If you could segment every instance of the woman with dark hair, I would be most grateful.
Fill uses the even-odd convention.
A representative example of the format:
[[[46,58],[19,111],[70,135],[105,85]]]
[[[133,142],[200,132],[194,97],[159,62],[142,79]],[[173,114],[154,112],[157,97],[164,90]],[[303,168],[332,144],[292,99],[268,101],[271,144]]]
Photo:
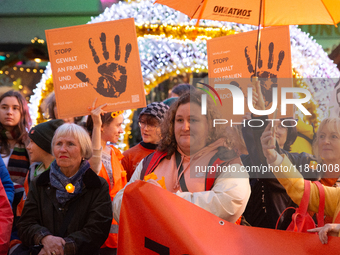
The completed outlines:
[[[264,174],[260,172],[250,172],[251,195],[244,214],[245,218],[252,226],[268,228],[274,229],[281,213],[288,207],[296,207],[282,186],[276,179],[272,173],[268,172]],[[297,133],[294,120],[289,118],[282,118],[273,122],[267,122],[268,116],[251,116],[255,119],[262,120],[264,124],[263,127],[251,127],[247,124],[242,129],[243,137],[248,151],[248,155],[241,155],[242,162],[246,166],[252,167],[256,166],[259,170],[261,166],[266,166],[266,163],[261,156],[261,150],[259,138],[267,125],[273,125],[275,132],[276,143],[277,149],[289,153],[291,145],[293,144],[297,136]],[[286,229],[291,219],[291,215],[285,214],[279,222],[278,229]]]
[[[276,137],[276,141],[277,141],[280,148],[285,150],[287,151],[291,151],[291,146],[295,141],[297,137],[297,133],[296,122],[291,118],[281,118],[280,121],[276,121],[274,125]]]
[[[30,166],[30,160],[25,146],[27,142],[28,132],[32,123],[30,117],[26,100],[19,92],[11,90],[3,94],[0,98],[0,148],[1,156],[5,164],[10,175],[10,177],[14,184],[15,190],[13,205],[13,211],[15,212],[17,204],[19,203],[24,190],[23,186],[25,178]]]
[[[213,120],[220,117],[212,101],[208,99],[207,104],[207,115],[201,115],[201,97],[202,93],[193,90],[188,93],[183,95],[175,102],[171,106],[161,126],[161,130],[162,138],[156,151],[145,158],[141,162],[137,167],[128,184],[138,180],[143,180],[145,176],[153,172],[157,176],[156,180],[149,180],[147,181],[160,187],[158,181],[164,178],[164,183],[167,190],[186,200],[191,202],[223,219],[233,223],[240,218],[244,210],[250,194],[250,190],[248,178],[248,174],[241,170],[241,162],[234,152],[229,150],[225,134],[225,129],[221,126],[213,127]],[[119,220],[120,209],[124,190],[120,190],[113,201],[114,215],[115,219]],[[212,165],[217,169],[216,165],[223,166],[227,169],[234,169],[231,171],[217,171],[213,185],[207,185],[207,176],[211,173]],[[157,164],[149,164],[153,157],[161,157]],[[218,158],[220,163],[216,163]],[[210,165],[210,170],[206,171]]]
[[[3,159],[7,164],[12,149],[17,145],[24,145],[26,141],[28,132],[32,123],[29,113],[27,103],[25,99],[19,92],[11,90],[3,94],[0,98],[0,130],[1,134],[0,139],[0,151]],[[18,179],[22,179],[19,176]]]
[[[112,201],[117,192],[125,186],[127,182],[126,173],[121,163],[121,159],[124,157],[120,151],[113,144],[117,143],[121,134],[124,132],[122,127],[123,119],[123,111],[107,112],[102,109],[107,105],[105,104],[97,107],[95,106],[97,99],[93,103],[91,110],[91,114],[87,120],[86,126],[92,138],[93,150],[93,156],[89,161],[94,172],[105,179],[109,186],[109,191]],[[109,236],[101,248],[100,253],[102,255],[109,255],[116,254],[118,242],[118,224],[113,218]]]
[[[288,207],[298,207],[288,195],[285,189],[270,171],[250,173],[250,180],[252,191],[247,207],[244,214],[245,218],[252,226],[270,228],[286,229],[290,223],[293,210],[288,211],[278,220],[282,212]],[[304,152],[300,153],[291,153],[290,149],[297,137],[297,131],[296,127],[297,121],[291,118],[284,118],[274,121],[266,121],[269,116],[251,116],[262,121],[265,124],[261,127],[256,127],[250,128],[248,124],[242,131],[249,155],[242,155],[241,158],[244,165],[249,166],[255,166],[260,169],[269,165],[262,151],[261,138],[264,131],[267,126],[274,127],[275,139],[275,148],[278,153],[286,155],[298,169],[307,167],[317,160],[313,155]],[[255,97],[254,101],[257,109],[262,110],[266,109],[261,101],[262,94],[258,95],[255,91],[254,93]],[[323,178],[319,182],[332,186],[337,179]],[[305,174],[305,178],[311,180],[318,180],[317,176]]]

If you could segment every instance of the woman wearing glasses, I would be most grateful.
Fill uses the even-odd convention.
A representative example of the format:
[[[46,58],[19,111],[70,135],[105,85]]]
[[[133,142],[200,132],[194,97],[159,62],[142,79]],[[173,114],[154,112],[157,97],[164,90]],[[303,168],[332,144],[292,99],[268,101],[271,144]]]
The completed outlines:
[[[127,173],[127,180],[129,181],[136,168],[141,160],[156,150],[156,148],[161,138],[161,134],[160,125],[163,120],[165,115],[169,108],[170,107],[162,102],[153,102],[143,109],[139,115],[138,119],[142,138],[141,142],[135,146],[129,149],[123,153],[124,157],[122,160],[122,164]]]

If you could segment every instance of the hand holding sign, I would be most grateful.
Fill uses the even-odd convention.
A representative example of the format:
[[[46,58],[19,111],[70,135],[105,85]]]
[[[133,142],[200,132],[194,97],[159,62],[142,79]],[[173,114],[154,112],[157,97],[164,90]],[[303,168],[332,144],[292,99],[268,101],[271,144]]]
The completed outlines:
[[[267,125],[267,126],[262,134],[261,139],[262,148],[264,156],[267,158],[267,162],[269,162],[271,163],[275,161],[277,156],[277,152],[275,150],[275,132],[272,132],[271,127],[271,125]]]
[[[107,103],[104,104],[97,107],[96,106],[97,98],[93,101],[92,107],[89,107],[89,110],[91,110],[91,115],[93,122],[93,127],[97,127],[101,128],[102,124],[101,115],[105,114],[108,111],[103,110],[104,107],[107,106]]]
[[[253,96],[252,100],[254,108],[258,110],[265,110],[265,103],[263,95],[261,90],[261,86],[260,81],[253,81],[255,82],[251,85],[249,85],[253,87],[252,97]]]
[[[126,67],[118,64],[114,62],[107,62],[98,66],[98,72],[100,76],[98,79],[96,87],[85,74],[86,73],[81,72],[77,72],[76,75],[82,82],[87,82],[93,86],[99,94],[108,97],[119,97],[121,93],[125,92],[127,82],[127,78]],[[102,47],[102,53],[105,60],[108,60],[110,55],[106,47],[106,33],[101,33],[100,39]],[[116,35],[114,39],[115,45],[115,61],[119,61],[121,56],[120,43],[120,36]],[[97,54],[92,38],[89,38],[89,47],[92,53],[93,60],[96,64],[100,64],[100,60]],[[124,62],[127,63],[129,57],[132,49],[131,43],[127,43],[125,47],[125,55]]]
[[[59,118],[71,117],[88,115],[93,110],[98,107],[88,110],[89,106],[93,106],[92,102],[97,98],[96,106],[107,104],[104,110],[110,112],[120,110],[140,108],[146,105],[143,79],[139,55],[135,23],[133,18],[124,19],[48,30],[46,30],[46,36],[53,75],[54,88],[58,110]]]

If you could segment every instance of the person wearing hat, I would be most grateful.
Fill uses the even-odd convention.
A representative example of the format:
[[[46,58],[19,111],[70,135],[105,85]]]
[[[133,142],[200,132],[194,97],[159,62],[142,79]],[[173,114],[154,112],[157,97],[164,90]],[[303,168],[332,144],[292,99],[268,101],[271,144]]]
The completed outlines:
[[[55,159],[51,152],[51,144],[54,133],[57,128],[64,123],[64,120],[56,119],[41,123],[30,129],[28,136],[29,143],[26,148],[30,158],[31,165],[29,170],[26,175],[24,183],[24,193],[16,209],[16,216],[20,218],[29,190],[29,186],[31,181],[45,171],[49,169],[50,165]],[[10,243],[10,254],[21,242],[16,235],[16,231],[15,223],[19,219],[15,218],[12,233],[12,239]]]
[[[37,125],[30,130],[28,135],[29,137],[29,143],[27,149],[30,159],[32,163],[29,171],[26,176],[25,182],[24,184],[25,192],[23,197],[17,208],[17,215],[20,216],[24,205],[25,200],[29,190],[29,185],[32,180],[42,173],[48,169],[55,158],[52,154],[51,149],[51,145],[52,139],[54,135],[55,130],[65,122],[60,119],[55,119]]]
[[[169,106],[162,102],[153,102],[143,109],[139,115],[138,119],[141,132],[142,140],[140,143],[131,148],[127,150],[123,153],[124,157],[122,160],[122,164],[124,168],[127,173],[127,180],[129,181],[135,169],[141,160],[148,155],[155,151],[158,144],[161,138],[160,125],[164,118],[169,108]]]

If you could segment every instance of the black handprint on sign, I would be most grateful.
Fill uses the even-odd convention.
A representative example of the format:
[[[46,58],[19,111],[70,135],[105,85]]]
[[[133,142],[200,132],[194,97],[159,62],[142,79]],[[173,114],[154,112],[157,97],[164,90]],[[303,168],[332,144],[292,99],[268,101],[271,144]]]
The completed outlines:
[[[96,90],[100,94],[106,97],[119,97],[121,93],[125,92],[126,88],[127,78],[126,67],[113,62],[108,62],[102,64],[98,66],[98,73],[101,75],[99,76],[96,87],[83,72],[77,72],[76,75],[82,82],[86,82],[92,85]],[[109,59],[109,53],[106,46],[106,34],[101,32],[100,40],[104,59],[107,60]],[[115,61],[119,61],[121,56],[120,41],[119,35],[116,35],[114,39],[115,47]],[[100,60],[95,49],[93,40],[89,37],[89,47],[91,51],[93,59],[96,64],[100,64]],[[127,63],[129,57],[132,49],[131,43],[127,43],[125,49],[125,57],[124,62]]]
[[[261,90],[264,97],[266,106],[270,105],[272,102],[272,88],[277,86],[277,74],[272,73],[273,69],[274,57],[273,53],[274,49],[274,44],[275,43],[271,42],[268,47],[269,53],[268,62],[266,71],[260,70],[263,66],[263,61],[261,58],[261,44],[260,42],[259,50],[258,67],[257,76],[259,79],[261,86]],[[247,63],[248,71],[252,74],[251,78],[255,77],[254,70],[249,54],[248,45],[244,50]],[[285,53],[284,51],[280,51],[278,55],[278,59],[276,67],[276,71],[279,71],[281,66],[284,59]],[[255,48],[256,50],[256,45]]]

